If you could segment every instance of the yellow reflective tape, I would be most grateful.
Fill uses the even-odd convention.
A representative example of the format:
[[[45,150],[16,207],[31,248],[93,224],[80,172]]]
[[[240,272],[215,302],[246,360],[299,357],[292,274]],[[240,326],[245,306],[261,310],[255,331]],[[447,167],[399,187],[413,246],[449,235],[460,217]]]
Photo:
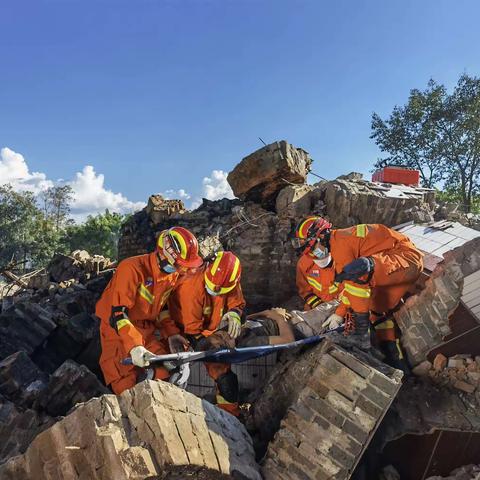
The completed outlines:
[[[169,310],[165,310],[161,312],[159,316],[159,320],[164,320],[162,319],[168,318],[170,317],[170,313]]]
[[[320,283],[311,277],[307,277],[307,282],[312,286],[317,289],[317,290],[322,291],[323,287]]]
[[[234,281],[236,277],[240,266],[240,262],[238,258],[236,258],[234,268],[230,277],[230,280],[228,281],[232,282]]]
[[[367,225],[365,224],[358,224],[356,228],[356,236],[361,238],[365,238],[367,234]]]
[[[129,319],[123,319],[116,322],[117,330],[118,331],[122,328],[126,326],[133,326]]]
[[[216,397],[216,403],[219,404],[228,404],[237,403],[235,402],[231,402],[227,401],[224,397],[219,394],[217,394]]]
[[[337,283],[334,284],[329,287],[329,293],[332,294],[337,292],[339,288]]]
[[[185,241],[182,235],[174,230],[168,232],[177,240],[180,245],[180,255],[182,259],[186,259],[187,255],[187,246]]]
[[[371,294],[371,289],[368,287],[365,288],[359,287],[354,286],[349,283],[345,283],[345,284],[344,288],[346,292],[351,294],[351,295],[362,298],[370,298]]]
[[[340,298],[341,302],[345,305],[351,306],[350,305],[350,301],[347,296],[346,296],[342,294]]]
[[[214,276],[219,266],[221,260],[223,256],[223,252],[218,252],[216,256],[216,258],[210,270],[212,276]]]
[[[224,287],[219,289],[218,291],[218,287],[214,284],[205,276],[204,279],[207,287],[211,290],[219,294],[224,294],[228,293],[234,289],[236,285],[236,284],[233,285],[229,287]]]
[[[139,292],[140,296],[146,300],[149,304],[153,304],[154,298],[155,298],[153,294],[148,290],[146,286],[142,283],[139,287]]]
[[[397,338],[396,342],[396,346],[398,351],[400,361],[401,360],[404,358],[402,349],[401,348],[399,340]]]
[[[375,330],[378,330],[391,329],[395,327],[394,322],[391,320],[387,320],[379,324],[375,327]]]
[[[212,312],[212,308],[209,306],[208,306],[203,309],[203,314],[206,315],[210,315]]]

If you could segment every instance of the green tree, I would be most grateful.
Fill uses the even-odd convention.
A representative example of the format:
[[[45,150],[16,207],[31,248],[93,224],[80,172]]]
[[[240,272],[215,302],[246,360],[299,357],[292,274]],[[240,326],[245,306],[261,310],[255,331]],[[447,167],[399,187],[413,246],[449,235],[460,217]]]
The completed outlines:
[[[73,190],[71,186],[67,185],[61,186],[53,186],[41,193],[40,198],[42,200],[45,219],[51,222],[57,232],[72,222],[69,218],[70,210],[70,205],[73,199]]]
[[[102,214],[98,214],[94,216],[89,215],[84,223],[73,225],[68,227],[65,241],[71,251],[78,249],[84,249],[93,254],[99,254],[113,259],[117,259],[117,245],[120,233],[121,226],[129,216],[116,213],[111,213],[107,210]]]
[[[422,91],[415,89],[411,91],[407,104],[403,106],[395,106],[389,118],[384,120],[375,112],[372,117],[372,131],[371,138],[375,140],[381,151],[389,155],[378,161],[376,166],[391,165],[401,165],[419,169],[423,186],[432,187],[444,180],[450,190],[457,192],[465,211],[470,212],[473,206],[475,197],[479,192],[480,164],[480,79],[463,74],[450,95],[445,86],[437,84],[434,80],[430,80],[426,89]]]

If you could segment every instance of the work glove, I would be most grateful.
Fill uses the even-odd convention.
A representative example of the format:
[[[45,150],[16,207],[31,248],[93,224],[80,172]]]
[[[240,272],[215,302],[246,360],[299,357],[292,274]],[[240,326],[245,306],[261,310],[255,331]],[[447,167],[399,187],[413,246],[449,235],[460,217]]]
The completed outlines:
[[[222,318],[219,328],[223,328],[223,326],[228,325],[227,332],[231,338],[235,339],[240,335],[241,331],[241,320],[240,316],[237,312],[233,311],[228,311]]]
[[[344,319],[343,317],[335,313],[331,315],[327,318],[327,320],[321,326],[330,330],[334,329],[338,327],[343,323]]]
[[[368,274],[373,271],[374,267],[374,260],[370,257],[360,257],[354,260],[345,266],[340,274],[336,275],[335,281],[340,282],[346,280],[350,280],[354,281],[359,279],[363,276]]]
[[[169,337],[168,338],[168,343],[171,354],[172,353],[184,352],[185,351],[190,347],[188,340],[183,337],[183,336],[179,334],[176,334]]]
[[[170,376],[168,382],[174,384],[180,388],[185,389],[188,383],[188,379],[190,375],[190,366],[188,362],[179,366]]]
[[[132,361],[133,365],[143,368],[150,366],[150,360],[156,356],[156,355],[151,352],[142,346],[136,346],[130,350],[130,354]]]

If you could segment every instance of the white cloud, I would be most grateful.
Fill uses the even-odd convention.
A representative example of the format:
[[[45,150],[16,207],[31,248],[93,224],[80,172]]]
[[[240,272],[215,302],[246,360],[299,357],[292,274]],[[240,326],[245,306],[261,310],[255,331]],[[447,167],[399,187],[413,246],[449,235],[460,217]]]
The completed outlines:
[[[103,174],[97,174],[93,166],[88,165],[84,167],[82,171],[76,173],[74,179],[70,181],[53,181],[48,179],[44,173],[35,172],[31,173],[23,156],[8,148],[1,148],[0,153],[0,185],[10,183],[16,191],[22,191],[28,190],[38,194],[56,184],[67,184],[72,187],[74,197],[71,208],[72,217],[78,221],[84,220],[87,216],[105,212],[108,208],[111,212],[130,213],[145,207],[145,202],[133,202],[129,200],[121,193],[115,193],[105,187],[105,179]]]
[[[114,192],[105,188],[104,183],[104,175],[96,173],[93,166],[88,165],[83,168],[82,172],[77,172],[73,181],[67,183],[73,188],[74,200],[72,207],[72,215],[75,219],[80,220],[84,219],[88,215],[103,212],[106,208],[112,212],[129,213],[144,207],[146,203],[140,202],[133,202],[127,199],[123,194]]]
[[[28,166],[23,156],[6,147],[0,150],[0,185],[10,183],[16,191],[31,191],[36,194],[54,185],[53,182],[47,179],[45,174],[37,172],[30,173]]]
[[[222,170],[213,170],[210,177],[203,177],[203,196],[210,200],[218,200],[226,197],[231,199],[235,198],[235,197],[231,188],[227,181],[227,173]]]
[[[190,200],[192,196],[183,189],[173,190],[174,189],[169,189],[164,192],[160,193],[165,199],[171,199]]]

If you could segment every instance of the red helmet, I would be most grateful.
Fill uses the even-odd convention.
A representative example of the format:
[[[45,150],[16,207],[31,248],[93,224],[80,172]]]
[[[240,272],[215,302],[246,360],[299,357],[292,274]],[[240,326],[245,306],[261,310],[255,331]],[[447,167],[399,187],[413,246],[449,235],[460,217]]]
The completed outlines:
[[[297,226],[295,232],[295,238],[292,239],[292,244],[295,249],[300,249],[303,251],[308,251],[312,248],[319,236],[332,228],[332,224],[323,218],[316,216],[310,216],[300,222]]]
[[[239,282],[241,274],[241,266],[239,258],[235,256],[232,252],[227,251],[217,252],[215,259],[207,265],[204,276],[206,287],[213,292],[220,294],[225,294],[234,289]]]
[[[188,230],[182,227],[173,227],[169,229],[162,231],[159,236],[157,242],[157,249],[166,259],[172,265],[187,268],[196,268],[201,266],[203,261],[198,252],[198,242],[195,236]]]

